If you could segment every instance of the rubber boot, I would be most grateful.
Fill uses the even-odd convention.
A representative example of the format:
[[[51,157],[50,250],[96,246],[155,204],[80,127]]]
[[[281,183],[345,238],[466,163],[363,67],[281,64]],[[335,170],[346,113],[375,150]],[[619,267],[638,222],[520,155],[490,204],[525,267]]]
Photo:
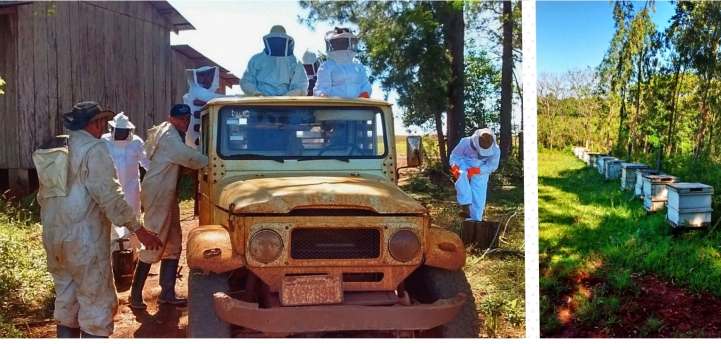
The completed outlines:
[[[133,281],[131,288],[131,293],[129,299],[129,307],[136,309],[146,309],[147,307],[143,300],[142,293],[145,283],[151,267],[151,264],[146,263],[139,260],[134,273]]]
[[[61,325],[57,325],[57,338],[80,338],[81,336],[81,330],[78,328],[72,328],[65,326]]]
[[[466,219],[471,217],[470,212],[470,205],[461,205],[461,209],[458,214],[460,218]]]
[[[96,336],[88,333],[84,331],[81,331],[81,337],[79,338],[110,338],[107,336]]]
[[[159,283],[161,287],[161,293],[159,294],[158,301],[161,304],[168,304],[180,306],[185,306],[187,303],[187,299],[183,298],[178,298],[175,293],[175,287],[177,274],[177,270],[179,263],[179,259],[163,259],[161,263],[159,279]]]

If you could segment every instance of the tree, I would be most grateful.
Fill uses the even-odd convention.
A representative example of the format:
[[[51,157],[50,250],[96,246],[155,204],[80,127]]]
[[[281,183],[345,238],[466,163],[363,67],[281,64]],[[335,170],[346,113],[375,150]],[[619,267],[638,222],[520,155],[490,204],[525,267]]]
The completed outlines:
[[[363,54],[371,73],[380,83],[387,96],[393,90],[398,93],[398,105],[404,108],[404,123],[426,123],[430,120],[435,121],[443,165],[448,167],[448,148],[454,147],[463,136],[465,130],[464,77],[464,1],[417,2],[391,1],[380,2],[372,1],[300,1],[301,8],[309,10],[306,19],[298,18],[312,29],[319,21],[328,21],[333,24],[351,24],[357,26],[366,49]],[[443,136],[440,121],[443,112],[446,116],[447,147]]]
[[[0,95],[4,94],[4,91],[2,90],[2,86],[5,85],[5,81],[0,77]]]
[[[492,123],[498,123],[500,119],[499,113],[500,107],[500,84],[501,80],[500,70],[493,64],[486,51],[480,50],[475,50],[469,52],[466,56],[465,62],[466,76],[465,98],[466,120],[466,127],[469,128],[468,133],[475,128],[483,128],[487,127]]]

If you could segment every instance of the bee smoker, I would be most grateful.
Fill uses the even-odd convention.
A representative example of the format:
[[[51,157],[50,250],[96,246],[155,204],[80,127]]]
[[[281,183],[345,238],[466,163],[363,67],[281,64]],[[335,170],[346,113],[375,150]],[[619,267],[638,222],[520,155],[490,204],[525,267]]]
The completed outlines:
[[[124,248],[123,243],[129,242],[129,239],[125,238],[120,238],[116,240],[119,246],[118,250],[112,252],[112,259],[113,271],[116,282],[124,282],[132,280],[135,268],[135,261],[133,251],[129,248]]]

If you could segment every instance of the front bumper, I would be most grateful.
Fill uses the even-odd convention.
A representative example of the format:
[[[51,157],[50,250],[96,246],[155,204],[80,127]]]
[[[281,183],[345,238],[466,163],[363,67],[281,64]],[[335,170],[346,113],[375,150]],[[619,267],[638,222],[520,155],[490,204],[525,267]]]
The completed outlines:
[[[387,330],[427,330],[444,324],[452,320],[466,301],[468,297],[462,292],[449,299],[441,299],[431,304],[423,304],[407,306],[398,305],[388,306],[330,305],[264,308],[259,308],[258,303],[250,303],[232,298],[223,292],[214,293],[214,304],[218,316],[226,322],[264,333],[285,334],[338,331]]]

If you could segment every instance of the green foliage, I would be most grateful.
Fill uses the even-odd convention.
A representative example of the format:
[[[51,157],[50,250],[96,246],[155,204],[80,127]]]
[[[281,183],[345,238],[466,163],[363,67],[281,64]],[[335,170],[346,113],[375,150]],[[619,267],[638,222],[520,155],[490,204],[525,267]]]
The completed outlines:
[[[39,313],[42,318],[54,297],[54,286],[52,278],[47,271],[46,256],[42,243],[42,229],[38,221],[38,212],[37,205],[32,202],[34,195],[25,198],[19,202],[10,202],[4,198],[0,198],[0,262],[0,324],[0,337],[22,337],[23,333],[14,327],[13,320],[21,317]]]
[[[0,95],[4,94],[4,90],[3,92],[2,86],[6,85],[5,84],[5,82],[0,76]]]

